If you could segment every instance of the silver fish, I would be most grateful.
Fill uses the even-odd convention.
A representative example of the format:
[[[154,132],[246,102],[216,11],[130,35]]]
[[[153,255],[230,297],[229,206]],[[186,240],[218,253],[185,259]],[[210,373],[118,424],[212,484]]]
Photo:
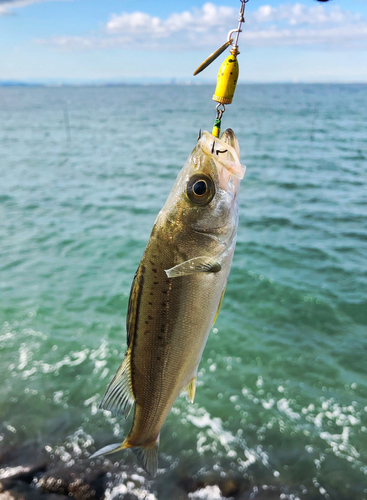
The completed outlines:
[[[158,464],[158,449],[160,430],[177,397],[186,389],[190,402],[194,400],[198,366],[211,328],[215,321],[221,305],[234,253],[238,221],[238,188],[245,171],[239,160],[240,155],[238,142],[232,130],[228,128],[219,139],[204,131],[180,173],[163,208],[156,219],[151,235],[132,284],[127,317],[127,340],[128,348],[123,361],[105,394],[100,407],[126,417],[134,404],[134,417],[130,432],[122,444],[109,445],[96,452],[93,457],[129,448],[135,453],[148,473],[154,477]]]

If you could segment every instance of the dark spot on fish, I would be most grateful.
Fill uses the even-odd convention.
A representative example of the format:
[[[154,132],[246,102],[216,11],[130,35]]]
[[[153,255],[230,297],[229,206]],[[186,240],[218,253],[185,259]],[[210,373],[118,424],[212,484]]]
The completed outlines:
[[[152,305],[152,302],[149,302],[149,305]]]
[[[164,333],[165,331],[165,327],[163,324],[160,329],[161,333]]]
[[[155,281],[154,284],[155,285],[159,284],[159,282]]]
[[[146,321],[145,320],[145,324],[148,324],[150,322]]]
[[[162,293],[163,294],[167,294],[167,290],[163,290]]]
[[[231,76],[233,73],[234,72],[230,72]]]
[[[158,360],[162,359],[158,356],[155,358]]]
[[[155,273],[157,273],[157,269],[155,268],[151,270]]]
[[[164,337],[161,336],[156,337],[160,340]]]
[[[164,302],[162,302],[162,306],[165,307],[166,305],[166,303]]]
[[[152,266],[153,266],[156,264],[151,260],[149,261]]]
[[[150,315],[148,315],[148,319],[151,320],[154,318]]]
[[[153,296],[153,292],[150,292],[150,296]]]
[[[235,62],[235,59],[231,60],[233,59],[229,59],[228,62]]]

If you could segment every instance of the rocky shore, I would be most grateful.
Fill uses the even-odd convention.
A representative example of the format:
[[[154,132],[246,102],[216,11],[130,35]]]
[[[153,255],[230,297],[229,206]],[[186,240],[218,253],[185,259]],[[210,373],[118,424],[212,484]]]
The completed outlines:
[[[153,479],[146,475],[142,469],[132,462],[126,464],[124,460],[116,462],[106,459],[91,461],[86,457],[80,457],[66,462],[35,445],[28,445],[23,447],[8,447],[0,451],[0,500],[120,500],[155,500],[159,499],[182,500],[218,500],[228,498],[243,500],[254,498],[261,500],[272,500],[280,498],[281,491],[277,486],[257,487],[244,477],[234,477],[222,472],[201,472],[192,476],[178,467],[160,470],[158,476]]]

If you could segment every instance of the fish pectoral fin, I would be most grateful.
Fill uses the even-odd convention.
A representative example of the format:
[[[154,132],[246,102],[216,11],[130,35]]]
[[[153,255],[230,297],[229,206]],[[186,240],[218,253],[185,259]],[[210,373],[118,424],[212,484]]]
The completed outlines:
[[[152,445],[144,447],[145,446],[135,447],[130,447],[138,459],[145,470],[150,476],[155,477],[157,471],[158,465],[158,457],[159,439],[159,435],[157,439]]]
[[[175,266],[165,271],[167,276],[170,278],[194,274],[199,273],[216,273],[221,270],[221,266],[219,262],[211,257],[207,256],[201,256],[193,258]]]
[[[122,363],[117,371],[115,376],[108,387],[100,405],[100,409],[103,409],[111,411],[115,414],[120,415],[124,415],[126,419],[130,412],[135,399],[133,393],[131,375],[131,350],[128,350]]]
[[[125,442],[121,443],[123,444],[119,443],[108,445],[104,447],[97,451],[88,458],[92,459],[102,455],[110,454],[121,450],[126,448],[128,446],[125,446]]]
[[[196,376],[192,378],[189,383],[184,390],[184,392],[186,392],[188,399],[192,404],[194,401],[196,390],[196,382],[197,378]]]

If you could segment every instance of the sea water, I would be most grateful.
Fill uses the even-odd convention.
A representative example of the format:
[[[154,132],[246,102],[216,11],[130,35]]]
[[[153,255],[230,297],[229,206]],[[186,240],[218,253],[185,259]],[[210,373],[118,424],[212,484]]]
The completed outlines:
[[[161,484],[159,498],[169,497],[167,484],[178,477],[203,475],[215,471],[223,477],[241,477],[250,483],[254,497],[271,489],[282,492],[280,498],[367,499],[367,85],[240,85],[223,118],[223,127],[233,128],[241,146],[241,161],[248,166],[240,191],[240,217],[237,247],[221,313],[209,337],[199,369],[195,404],[179,397],[162,430],[159,461]],[[65,87],[61,88],[0,88],[0,448],[34,442],[67,462],[107,444],[123,440],[131,424],[97,409],[101,399],[126,350],[125,319],[130,287],[157,213],[163,205],[176,176],[196,143],[199,128],[211,130],[214,117],[213,86],[174,86]],[[117,459],[135,462],[132,453],[126,452]]]

